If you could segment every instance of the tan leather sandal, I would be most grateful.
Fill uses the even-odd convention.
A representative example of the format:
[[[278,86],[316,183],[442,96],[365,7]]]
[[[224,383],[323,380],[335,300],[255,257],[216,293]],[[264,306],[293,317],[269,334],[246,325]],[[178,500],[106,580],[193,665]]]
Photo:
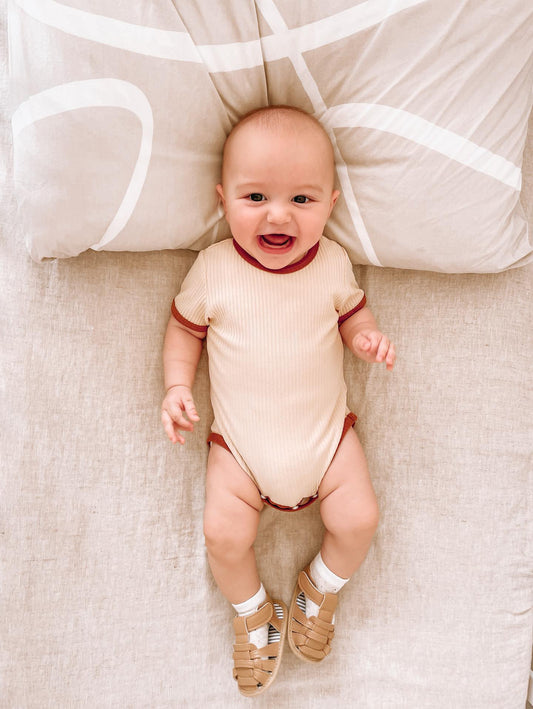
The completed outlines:
[[[334,593],[321,593],[312,583],[308,566],[299,574],[289,610],[288,635],[289,645],[294,654],[304,661],[317,663],[329,654],[334,633],[333,617],[337,604],[338,596]],[[319,607],[318,617],[314,616],[307,618],[305,614],[305,595]]]
[[[253,615],[235,617],[233,622],[236,638],[233,655],[234,663],[233,677],[237,680],[239,691],[246,696],[254,696],[266,690],[275,679],[280,666],[286,633],[288,612],[284,603],[278,600],[271,600],[268,596],[266,600]],[[249,642],[249,632],[257,629],[266,623],[269,624],[269,643],[260,649]]]

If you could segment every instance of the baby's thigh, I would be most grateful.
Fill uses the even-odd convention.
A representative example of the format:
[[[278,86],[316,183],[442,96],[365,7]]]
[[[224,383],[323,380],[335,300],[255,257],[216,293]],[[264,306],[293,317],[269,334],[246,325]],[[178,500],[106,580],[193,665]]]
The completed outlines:
[[[354,430],[350,429],[343,438],[331,463],[321,482],[318,490],[322,517],[333,518],[337,515],[356,515],[361,522],[363,517],[377,518],[378,512],[376,496],[372,484],[364,451]]]
[[[263,504],[259,491],[254,483],[237,462],[231,453],[217,444],[212,442],[208,458],[206,477],[206,496],[204,514],[204,529],[206,535],[222,537],[230,533],[235,534],[256,533]]]

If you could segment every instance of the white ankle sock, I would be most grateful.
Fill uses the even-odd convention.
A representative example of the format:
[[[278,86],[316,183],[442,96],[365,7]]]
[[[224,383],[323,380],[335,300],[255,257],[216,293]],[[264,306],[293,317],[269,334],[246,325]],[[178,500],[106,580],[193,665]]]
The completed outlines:
[[[329,569],[325,564],[319,551],[315,558],[312,561],[310,565],[310,573],[311,579],[317,589],[322,593],[338,593],[342,587],[346,584],[349,579],[343,578],[338,576]],[[318,615],[318,606],[310,599],[305,596],[305,613],[308,618]]]
[[[267,595],[264,587],[262,583],[259,590],[250,598],[245,601],[238,604],[232,604],[235,610],[239,616],[247,616],[252,614],[257,611],[260,605],[266,600]],[[258,649],[264,647],[268,642],[268,630],[269,626],[268,623],[249,633],[250,643],[254,644]]]

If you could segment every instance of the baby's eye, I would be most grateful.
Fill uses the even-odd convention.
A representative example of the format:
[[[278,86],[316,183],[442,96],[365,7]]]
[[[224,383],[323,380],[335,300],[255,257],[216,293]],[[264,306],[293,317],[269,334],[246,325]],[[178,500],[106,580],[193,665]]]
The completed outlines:
[[[310,201],[310,199],[304,195],[296,195],[293,199],[294,202],[298,204],[305,204]]]
[[[258,202],[262,201],[266,198],[260,193],[251,193],[248,197],[251,201]]]

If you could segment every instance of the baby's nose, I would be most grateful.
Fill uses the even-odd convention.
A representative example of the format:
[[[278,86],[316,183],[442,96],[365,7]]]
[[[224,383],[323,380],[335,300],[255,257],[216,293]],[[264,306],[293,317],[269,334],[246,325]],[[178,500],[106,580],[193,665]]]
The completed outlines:
[[[267,217],[268,223],[275,224],[284,224],[289,222],[291,218],[290,213],[288,206],[279,204],[271,204]]]

